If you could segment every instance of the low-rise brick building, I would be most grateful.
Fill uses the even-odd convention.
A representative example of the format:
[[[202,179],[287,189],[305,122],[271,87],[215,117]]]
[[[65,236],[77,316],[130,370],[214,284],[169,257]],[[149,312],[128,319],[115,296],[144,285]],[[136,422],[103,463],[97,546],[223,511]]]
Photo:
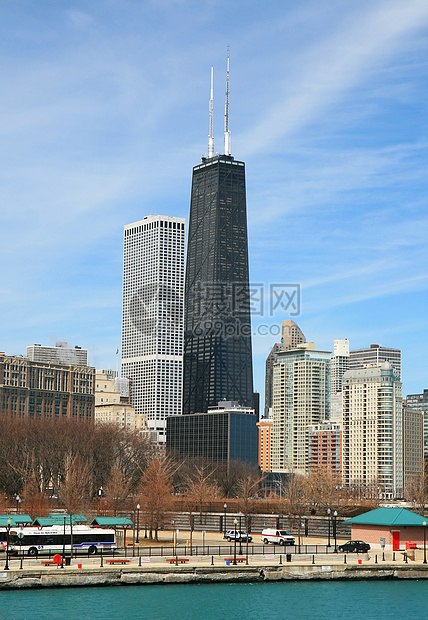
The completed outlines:
[[[403,550],[414,543],[419,547],[423,547],[424,543],[424,530],[427,526],[428,518],[410,511],[404,508],[388,507],[382,507],[354,517],[345,521],[345,523],[351,524],[351,538],[354,540],[362,540],[368,543],[373,547],[381,547],[382,538],[385,542],[385,548],[397,551],[401,549]]]

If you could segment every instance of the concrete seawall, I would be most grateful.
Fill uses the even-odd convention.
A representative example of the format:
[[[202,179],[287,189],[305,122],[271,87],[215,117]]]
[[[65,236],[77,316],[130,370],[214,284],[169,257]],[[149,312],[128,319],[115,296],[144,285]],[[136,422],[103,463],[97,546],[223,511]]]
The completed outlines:
[[[18,570],[0,571],[0,590],[11,589],[56,587],[72,587],[147,584],[195,583],[256,582],[266,582],[296,580],[340,580],[355,579],[359,580],[376,579],[428,579],[428,566],[418,564],[375,564],[331,564],[327,563],[318,565],[298,563],[282,565],[232,566],[146,566],[102,567],[81,569],[69,567],[63,569],[49,568],[35,568]]]

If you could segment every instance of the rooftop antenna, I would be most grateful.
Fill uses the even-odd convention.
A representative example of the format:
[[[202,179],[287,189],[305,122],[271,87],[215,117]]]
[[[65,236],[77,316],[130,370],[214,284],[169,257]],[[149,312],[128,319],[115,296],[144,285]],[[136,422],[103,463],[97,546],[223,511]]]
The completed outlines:
[[[213,67],[211,67],[211,86],[209,106],[209,125],[208,148],[208,158],[212,158],[214,154],[214,149],[213,126]]]
[[[229,129],[229,53],[230,47],[228,44],[227,51],[227,63],[226,86],[225,114],[224,123],[224,143],[225,155],[230,155],[231,145],[231,135]]]

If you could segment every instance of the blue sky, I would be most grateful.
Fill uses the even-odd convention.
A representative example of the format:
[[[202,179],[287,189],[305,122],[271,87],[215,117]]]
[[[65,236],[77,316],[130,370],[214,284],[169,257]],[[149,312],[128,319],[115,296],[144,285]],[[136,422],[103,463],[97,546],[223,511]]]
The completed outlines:
[[[255,282],[302,284],[302,314],[294,319],[317,348],[332,350],[334,338],[349,338],[352,349],[376,343],[403,349],[403,394],[419,392],[427,387],[428,316],[427,101],[428,57],[428,3],[424,0],[333,0],[271,1],[102,0],[80,1],[19,0],[0,3],[1,127],[0,349],[10,354],[25,354],[26,345],[64,340],[88,348],[93,366],[116,368],[116,348],[120,347],[123,226],[151,213],[188,217],[192,168],[207,150],[210,66],[214,66],[214,117],[215,151],[222,151],[226,48],[231,45],[230,123],[233,156],[246,162],[251,280]],[[256,336],[253,342],[256,389],[264,392],[264,362],[276,336]],[[254,318],[255,332],[259,324],[277,325],[287,314]]]

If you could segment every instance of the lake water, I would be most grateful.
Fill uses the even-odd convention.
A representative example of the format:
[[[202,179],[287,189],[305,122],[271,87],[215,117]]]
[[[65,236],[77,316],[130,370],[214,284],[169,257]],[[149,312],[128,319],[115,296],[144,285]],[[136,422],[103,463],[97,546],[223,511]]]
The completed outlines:
[[[113,619],[190,620],[202,619],[225,620],[279,619],[283,618],[319,620],[362,619],[367,620],[388,618],[399,619],[409,617],[413,620],[426,619],[428,615],[428,581],[369,581],[291,582],[244,584],[163,585],[123,586],[4,591],[0,592],[0,620],[100,619],[107,620]]]

